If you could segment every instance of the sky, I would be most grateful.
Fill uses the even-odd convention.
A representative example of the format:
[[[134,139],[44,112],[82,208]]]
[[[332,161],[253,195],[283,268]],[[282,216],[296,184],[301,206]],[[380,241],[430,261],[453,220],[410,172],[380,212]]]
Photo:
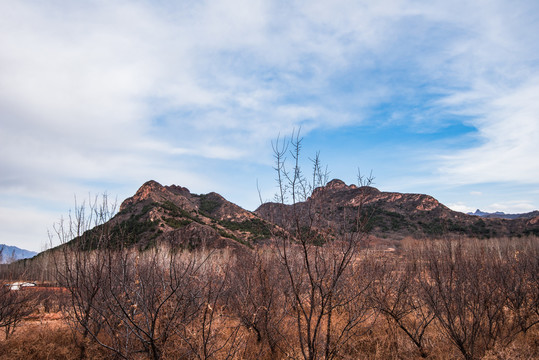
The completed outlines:
[[[103,193],[120,203],[148,180],[185,186],[195,193],[215,192],[251,211],[260,204],[257,183],[264,201],[272,199],[276,186],[271,142],[301,129],[304,172],[309,173],[310,160],[318,151],[332,178],[355,184],[358,170],[375,175],[374,186],[381,190],[429,194],[456,211],[526,212],[539,209],[539,2],[535,0],[420,1],[414,0],[328,0],[132,1],[0,0],[0,242],[39,252],[51,245],[47,232],[78,203]]]

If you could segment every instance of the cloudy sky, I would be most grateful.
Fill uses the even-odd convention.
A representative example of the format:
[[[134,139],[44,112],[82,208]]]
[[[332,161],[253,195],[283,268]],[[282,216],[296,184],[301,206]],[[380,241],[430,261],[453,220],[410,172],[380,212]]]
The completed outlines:
[[[304,139],[305,166],[317,150],[331,172],[330,177],[355,182],[358,167],[375,175],[375,186],[384,191],[427,193],[456,210],[522,212],[539,209],[539,3],[535,0],[436,1],[392,0],[272,1],[268,0],[192,1],[50,1],[0,0],[0,242],[38,251],[47,246],[47,230],[78,201],[105,192],[120,202],[133,194],[148,179],[185,186],[197,194],[215,191],[250,211],[258,207],[257,179],[264,199],[270,199],[275,191],[271,140],[300,128]]]

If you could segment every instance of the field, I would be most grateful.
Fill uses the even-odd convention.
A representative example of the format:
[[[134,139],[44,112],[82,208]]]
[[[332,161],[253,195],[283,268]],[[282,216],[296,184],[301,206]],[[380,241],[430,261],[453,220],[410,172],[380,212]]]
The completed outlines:
[[[28,269],[17,276],[32,280],[56,274],[45,285],[13,292],[3,286],[0,314],[4,335],[0,341],[0,359],[99,359],[116,358],[139,359],[358,359],[456,359],[539,359],[539,238],[531,237],[516,239],[407,240],[395,251],[383,251],[359,246],[353,239],[322,245],[285,241],[243,252],[201,250],[192,252],[170,249],[163,245],[143,252],[136,250],[96,250],[89,252],[65,249],[46,260],[57,265],[57,272],[33,273]],[[15,276],[4,268],[4,278]]]

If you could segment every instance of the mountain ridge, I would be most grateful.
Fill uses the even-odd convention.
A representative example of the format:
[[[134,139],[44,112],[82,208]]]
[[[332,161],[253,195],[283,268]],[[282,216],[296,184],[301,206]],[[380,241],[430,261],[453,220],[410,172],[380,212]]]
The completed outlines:
[[[20,247],[0,244],[0,264],[6,263],[23,259],[31,258],[38,254],[37,252],[19,248]]]
[[[483,219],[452,210],[430,195],[392,192],[383,192],[373,187],[358,187],[354,185],[347,185],[340,180],[334,179],[325,186],[314,190],[312,196],[305,201],[296,205],[303,218],[308,218],[308,208],[314,208],[320,223],[325,223],[329,227],[339,226],[339,221],[347,215],[345,209],[353,209],[361,206],[369,220],[366,227],[372,235],[382,238],[401,239],[405,237],[421,238],[446,235],[483,237],[506,236],[520,236],[534,234],[539,234],[538,222],[539,216],[523,219],[515,219],[510,221],[505,219]],[[267,220],[275,221],[277,225],[283,225],[285,219],[279,215],[286,213],[285,209],[291,205],[267,203],[262,205],[254,212]]]
[[[120,210],[107,224],[110,230],[112,245],[133,246],[144,249],[158,242],[166,242],[174,246],[193,248],[199,247],[244,249],[273,241],[277,234],[283,235],[290,226],[292,211],[300,226],[310,226],[316,231],[326,234],[336,234],[348,231],[355,231],[350,219],[358,210],[367,221],[361,225],[373,238],[399,240],[408,237],[420,239],[438,236],[461,236],[480,237],[539,235],[539,216],[525,219],[498,219],[480,218],[451,210],[433,197],[425,194],[412,194],[381,191],[373,187],[349,185],[335,178],[324,186],[316,188],[306,200],[292,205],[268,202],[261,205],[254,211],[248,211],[227,200],[218,193],[194,194],[184,187],[176,185],[164,186],[153,180],[147,181],[133,195],[122,202]],[[92,239],[85,246],[95,247]]]
[[[539,216],[539,210],[535,210],[530,212],[524,213],[520,213],[510,214],[503,212],[498,211],[492,213],[488,212],[484,212],[477,208],[475,212],[470,212],[466,213],[469,215],[473,215],[482,217],[487,218],[495,218],[508,219],[529,218],[533,218]]]

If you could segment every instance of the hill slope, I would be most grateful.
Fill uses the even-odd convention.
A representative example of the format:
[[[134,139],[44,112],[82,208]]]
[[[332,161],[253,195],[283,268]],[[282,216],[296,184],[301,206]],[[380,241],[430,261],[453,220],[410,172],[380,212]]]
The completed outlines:
[[[381,237],[401,238],[408,236],[419,238],[446,235],[462,235],[480,237],[509,236],[519,236],[533,234],[539,235],[539,216],[511,220],[492,218],[484,219],[451,210],[430,196],[421,194],[407,194],[391,192],[382,192],[372,187],[357,187],[353,185],[347,185],[340,180],[335,179],[328,183],[325,187],[317,188],[306,202],[296,204],[296,210],[303,220],[312,219],[315,227],[351,230],[345,219],[349,219],[357,213],[357,209],[361,207],[363,216],[368,220],[366,227],[372,234]],[[273,203],[267,203],[260,206],[255,212],[261,217],[282,226],[286,221],[282,214],[290,213],[290,205],[285,205]]]
[[[158,242],[165,242],[175,246],[187,248],[196,248],[202,246],[217,248],[251,246],[260,241],[270,238],[272,225],[263,220],[256,215],[228,201],[216,193],[203,194],[199,195],[193,194],[186,188],[174,185],[164,186],[155,181],[148,181],[139,188],[135,195],[125,200],[120,207],[120,211],[105,225],[109,245],[135,246],[144,249]],[[90,230],[85,236],[86,246],[91,248],[96,246],[96,238]],[[94,230],[103,233],[103,227]]]
[[[141,249],[147,248],[158,242],[164,242],[185,248],[196,248],[202,246],[213,248],[231,248],[238,249],[254,246],[259,243],[271,241],[272,235],[295,226],[310,226],[316,230],[328,234],[350,231],[354,231],[354,220],[359,208],[366,222],[365,229],[375,237],[397,240],[407,237],[422,238],[449,235],[481,237],[539,235],[539,217],[512,220],[480,218],[451,210],[430,196],[421,194],[406,194],[391,192],[382,192],[372,187],[358,187],[346,184],[340,180],[333,180],[325,186],[316,189],[308,200],[292,206],[274,203],[265,203],[252,213],[228,201],[217,193],[193,194],[186,188],[174,185],[164,186],[154,181],[149,181],[142,185],[135,194],[122,203],[118,214],[100,228],[94,229],[77,241],[84,241],[87,248],[97,247],[95,241],[104,237],[90,236],[106,228],[108,246],[135,246]],[[299,223],[294,225],[289,222],[294,218],[299,219]]]

